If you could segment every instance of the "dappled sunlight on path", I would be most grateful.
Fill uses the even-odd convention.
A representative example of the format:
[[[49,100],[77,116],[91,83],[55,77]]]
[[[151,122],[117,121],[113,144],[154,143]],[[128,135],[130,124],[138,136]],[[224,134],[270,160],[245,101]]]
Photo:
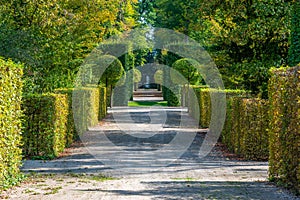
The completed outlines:
[[[22,170],[26,172],[54,173],[56,178],[45,178],[46,183],[62,186],[57,193],[49,195],[28,193],[24,192],[27,188],[36,188],[36,183],[24,184],[19,187],[7,192],[12,200],[14,196],[20,199],[154,199],[291,199],[296,198],[268,183],[267,178],[268,163],[238,160],[226,157],[224,153],[224,148],[217,144],[206,158],[199,158],[198,154],[202,143],[207,133],[207,129],[197,129],[195,121],[187,115],[187,109],[162,107],[150,108],[145,107],[139,108],[126,107],[110,110],[109,115],[97,127],[91,127],[82,139],[82,145],[78,145],[70,149],[67,155],[53,161],[37,161],[29,160],[25,161]],[[113,180],[103,181],[80,181],[86,174],[101,174],[117,178]],[[172,142],[179,134],[183,134],[178,138],[187,144],[191,144],[187,146]],[[78,174],[80,178],[73,177],[67,174]],[[63,177],[61,182],[56,181],[58,177]]]

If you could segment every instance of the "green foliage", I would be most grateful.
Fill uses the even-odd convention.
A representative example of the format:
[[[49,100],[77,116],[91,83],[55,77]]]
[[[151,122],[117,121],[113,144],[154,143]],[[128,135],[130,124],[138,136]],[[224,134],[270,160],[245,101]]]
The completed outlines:
[[[199,111],[200,105],[200,91],[206,86],[195,86],[193,85],[189,87],[189,92],[185,91],[187,90],[181,90],[187,94],[181,94],[186,97],[188,96],[189,97],[185,99],[186,105],[182,105],[184,106],[188,105],[188,111],[191,116],[195,119],[199,121],[200,121]]]
[[[194,85],[198,83],[200,78],[200,74],[197,68],[196,67],[200,64],[195,60],[187,58],[183,58],[178,60],[174,63],[173,62],[172,68],[176,70],[185,78],[187,83],[190,84]],[[174,79],[178,79],[176,75],[174,76],[173,74],[174,78]],[[176,80],[172,80],[172,82],[176,83]],[[172,71],[171,73],[171,80],[172,78]]]
[[[128,101],[128,106],[133,107],[142,107],[146,106],[144,107],[157,106],[167,106],[167,102],[165,101],[130,101],[129,103]]]
[[[200,88],[199,91],[199,101],[200,117],[200,121],[199,123],[202,128],[206,128],[209,127],[210,122],[211,118],[211,99],[210,97],[212,92],[219,92],[221,91],[219,90],[208,88]],[[221,92],[225,92],[226,96],[227,99],[232,96],[242,96],[246,95],[246,91],[242,90],[235,90],[227,89]]]
[[[76,130],[76,129],[74,121],[72,105],[72,96],[74,89],[68,88],[69,89],[65,88],[67,89],[56,89],[55,92],[57,94],[62,94],[66,95],[68,102],[68,117],[66,125],[66,147],[69,147],[73,142],[73,141],[78,139],[79,137],[78,133]]]
[[[266,97],[266,87],[268,80],[268,69],[272,66],[279,66],[287,62],[289,27],[290,7],[289,3],[283,0],[264,1],[256,0],[243,3],[238,1],[228,2],[223,2],[218,5],[216,9],[208,11],[210,17],[211,31],[212,35],[210,41],[212,45],[208,49],[212,54],[217,65],[224,75],[225,80],[225,87],[229,88],[239,88],[249,90],[255,93],[263,92]]]
[[[227,111],[226,115],[225,126],[222,132],[222,142],[233,152],[242,156],[247,159],[252,160],[267,160],[269,153],[268,149],[269,145],[268,134],[268,101],[256,98],[249,99],[242,97],[231,97],[227,103]]]
[[[102,75],[100,80],[103,84],[104,82],[107,88],[109,86],[114,87],[124,74],[124,69],[121,62],[115,57],[113,56],[107,55],[105,55],[100,58],[102,64],[102,60],[105,60],[105,62],[110,63]],[[99,67],[103,67],[101,66],[96,66]]]
[[[163,70],[157,70],[154,75],[154,80],[157,85],[158,83],[158,91],[161,91],[162,90],[163,78]]]
[[[20,177],[20,173],[19,168],[21,165],[21,159],[22,159],[20,146],[21,144],[21,119],[23,115],[21,110],[22,92],[22,88],[23,84],[21,78],[23,73],[22,68],[23,66],[15,64],[11,61],[5,61],[0,57],[0,93],[1,91],[0,100],[0,166],[0,191],[4,188],[17,183]]]
[[[197,31],[197,27],[194,25],[199,22],[199,17],[198,19],[199,12],[200,11],[196,9],[201,5],[201,1],[197,0],[190,1],[186,0],[182,1],[183,0],[175,0],[171,1],[161,0],[156,0],[154,6],[156,14],[155,22],[155,26],[168,28],[176,30],[188,35],[191,31],[192,30]]]
[[[106,116],[107,112],[107,104],[106,95],[107,97],[106,92],[106,88],[104,87],[99,87],[99,106],[98,119],[99,121],[103,119]]]
[[[163,68],[163,86],[162,88],[164,100],[168,101],[168,106],[179,106],[180,104],[180,88],[181,90],[180,86],[172,83],[171,76],[170,72],[171,70],[167,68]],[[172,66],[174,62],[180,58],[177,54],[164,50],[160,52],[160,62],[170,67]],[[178,47],[178,44],[174,44],[174,46]]]
[[[74,141],[79,139],[79,131],[83,131],[87,130],[88,126],[92,126],[97,124],[97,122],[105,117],[107,113],[106,100],[106,88],[98,86],[93,87],[89,85],[90,88],[81,88],[77,89],[69,88],[56,89],[55,92],[59,94],[63,94],[67,96],[68,104],[68,119],[66,124],[67,128],[66,137],[66,146],[70,146]],[[77,116],[76,120],[79,120],[79,122],[74,120],[74,112],[80,115],[79,112],[84,110],[85,108],[88,113],[83,113],[82,116]],[[74,98],[77,102],[73,104],[73,94],[75,95]],[[94,103],[97,103],[99,100],[99,106],[97,107]],[[83,100],[80,102],[80,98],[88,98]],[[96,98],[97,93],[100,93],[98,98]],[[85,90],[80,92],[75,90]],[[99,108],[97,113],[95,109]],[[78,106],[74,110],[74,106]],[[83,117],[87,117],[87,119],[83,119]],[[100,90],[97,92],[97,87]],[[92,103],[88,103],[90,100]],[[98,119],[95,118],[97,115]],[[83,125],[83,120],[85,122]],[[75,127],[75,122],[77,123]]]
[[[23,130],[23,154],[26,156],[35,157],[52,158],[56,157],[64,150],[66,142],[66,137],[68,117],[68,113],[69,109],[67,96],[62,94],[28,94],[23,97],[22,107],[24,111]]]
[[[124,43],[118,42],[114,42],[116,43],[106,43],[102,44],[96,48],[102,53],[100,54],[116,56],[120,61],[126,73],[126,76],[123,76],[124,79],[121,85],[119,85],[114,89],[113,93],[118,94],[118,98],[114,98],[112,103],[110,100],[111,98],[111,92],[113,88],[107,88],[107,93],[108,105],[110,106],[114,105],[115,106],[126,106],[128,102],[128,101],[132,95],[133,81],[133,74],[131,70],[134,68],[134,54],[133,54],[131,45]],[[106,83],[103,80],[102,81],[102,83]]]
[[[290,19],[291,1],[277,0],[264,1],[258,0],[241,2],[241,1],[214,1],[194,0],[196,1],[180,0],[169,1],[163,0],[156,0],[154,6],[156,14],[155,26],[169,28],[187,35],[199,42],[211,55],[222,74],[226,88],[252,90],[253,93],[261,93],[265,98],[267,93],[268,69],[272,66],[279,66],[287,62],[289,30],[290,24]],[[299,21],[299,17],[295,16],[295,23]],[[298,34],[299,31],[294,33]]]
[[[271,66],[274,66],[274,63],[267,61],[254,61],[252,62],[238,63],[231,66],[231,67],[230,71],[225,72],[223,68],[220,72],[225,75],[222,75],[224,84],[230,87],[231,88],[236,88],[245,89],[243,90],[251,91],[252,94],[261,96],[262,98],[267,99],[267,93],[268,95],[267,87],[267,83],[269,79],[269,70]]]
[[[154,75],[154,77],[155,83],[160,84],[164,83],[163,82],[163,71],[161,70],[157,70]]]
[[[125,30],[129,30],[137,25],[137,0],[115,0],[107,1],[97,0],[89,2],[78,0],[67,1],[61,0],[48,1],[42,0],[38,2],[32,1],[26,2],[19,0],[13,0],[11,1],[0,1],[0,55],[23,63],[27,66],[24,71],[27,81],[31,84],[26,84],[25,91],[40,92],[48,92],[59,87],[72,87],[76,73],[80,65],[85,58],[97,44],[112,35],[118,34]]]
[[[168,96],[167,94],[167,99],[164,99],[168,101],[167,105],[169,106],[174,107],[180,106],[181,92],[181,87],[178,85],[173,85],[171,86],[167,87],[169,88],[163,87],[167,92]]]
[[[141,70],[139,70],[135,68],[133,70],[133,79],[134,83],[137,83],[141,81],[142,75],[140,71]]]
[[[294,66],[300,63],[300,2],[298,1],[294,1],[292,11],[291,31],[290,40],[290,45],[289,52],[288,63],[290,66]]]
[[[83,87],[82,88],[78,88],[74,89],[72,99],[72,105],[74,117],[74,121],[76,129],[79,135],[84,134],[84,132],[88,130],[88,127],[94,126],[98,124],[99,100],[100,93],[98,87],[91,88],[87,88]]]
[[[142,76],[141,71],[135,68],[133,70],[133,75],[134,89],[136,91],[138,87],[138,84],[141,80]]]
[[[199,101],[200,119],[200,127],[204,128],[208,128],[210,123],[211,117],[211,107],[210,90],[208,89],[202,89],[201,91],[200,89]]]
[[[270,179],[274,179],[286,186],[293,189],[300,194],[300,153],[299,149],[300,139],[300,66],[292,68],[287,68],[273,69],[271,72],[271,78],[269,84],[269,91],[270,105],[269,116],[270,120],[269,131],[270,148],[269,165],[269,175]]]
[[[141,19],[141,23],[145,24],[146,25],[153,24],[156,17],[156,15],[154,9],[154,0],[140,0],[139,6],[138,9],[139,14]]]

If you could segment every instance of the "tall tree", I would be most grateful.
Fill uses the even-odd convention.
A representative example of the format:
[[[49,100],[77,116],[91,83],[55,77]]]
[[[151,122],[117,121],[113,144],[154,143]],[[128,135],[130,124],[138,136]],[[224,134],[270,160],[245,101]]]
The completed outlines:
[[[155,25],[176,30],[186,34],[200,42],[210,53],[223,75],[226,87],[242,87],[256,92],[265,91],[268,78],[268,69],[273,66],[279,66],[287,62],[290,9],[290,1],[286,0],[243,0],[223,1],[215,0],[211,1],[197,0],[190,1],[168,0],[155,0],[157,16]]]
[[[298,0],[296,0],[293,4],[292,16],[291,25],[290,47],[289,50],[289,60],[288,64],[291,66],[294,66],[300,63],[300,1]]]
[[[26,64],[25,76],[36,86],[31,91],[38,92],[50,91],[58,87],[71,86],[74,78],[79,67],[83,60],[99,42],[110,36],[132,28],[136,25],[136,8],[137,0],[114,0],[108,1],[96,0],[92,1],[84,0],[72,0],[66,1],[62,0],[44,1],[46,0],[36,1],[13,0],[9,1],[0,0],[0,25],[1,29],[0,34],[0,55]]]

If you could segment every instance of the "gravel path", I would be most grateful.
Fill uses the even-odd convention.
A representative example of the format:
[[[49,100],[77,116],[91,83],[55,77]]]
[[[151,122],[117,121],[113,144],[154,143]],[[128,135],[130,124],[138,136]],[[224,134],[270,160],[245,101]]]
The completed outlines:
[[[24,161],[23,172],[31,174],[31,178],[17,186],[3,193],[0,197],[7,199],[47,199],[51,200],[62,199],[104,199],[110,200],[163,199],[167,200],[186,199],[300,199],[267,182],[268,162],[243,161],[225,155],[223,146],[219,144],[215,146],[209,155],[204,158],[198,158],[200,147],[206,135],[206,130],[194,128],[196,123],[189,117],[184,109],[172,108],[129,108],[117,108],[110,111],[109,115],[99,126],[91,128],[82,138],[82,143],[78,143],[66,151],[64,156],[58,159],[50,161],[36,161],[30,160]],[[181,135],[180,139],[184,145],[171,142]],[[186,146],[190,141],[191,145]]]

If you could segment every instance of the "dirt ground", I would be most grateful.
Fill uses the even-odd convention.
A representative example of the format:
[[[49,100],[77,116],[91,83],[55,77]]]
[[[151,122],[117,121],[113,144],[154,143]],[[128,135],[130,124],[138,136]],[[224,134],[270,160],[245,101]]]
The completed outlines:
[[[218,142],[209,155],[204,158],[200,158],[198,153],[201,145],[205,138],[207,130],[197,129],[189,125],[194,121],[182,110],[169,108],[162,111],[143,108],[130,108],[130,120],[125,113],[129,110],[120,109],[114,110],[99,126],[91,128],[82,141],[74,144],[72,148],[67,149],[60,158],[50,161],[25,160],[21,170],[29,176],[24,182],[2,193],[0,198],[7,199],[47,199],[51,200],[68,199],[101,199],[105,200],[158,199],[172,200],[183,199],[293,199],[300,199],[283,189],[275,186],[267,181],[268,162],[245,161],[227,152],[225,147]],[[169,149],[164,147],[170,145],[178,133],[185,133],[188,137],[195,133],[192,143],[187,147],[176,146],[170,155]],[[103,142],[104,135],[115,145],[111,145],[107,142]],[[178,155],[176,150],[183,151],[177,159],[169,158]],[[153,116],[157,118],[158,114],[163,122],[153,120]],[[181,121],[188,122],[188,126],[180,126]],[[165,149],[157,154],[159,149]]]

